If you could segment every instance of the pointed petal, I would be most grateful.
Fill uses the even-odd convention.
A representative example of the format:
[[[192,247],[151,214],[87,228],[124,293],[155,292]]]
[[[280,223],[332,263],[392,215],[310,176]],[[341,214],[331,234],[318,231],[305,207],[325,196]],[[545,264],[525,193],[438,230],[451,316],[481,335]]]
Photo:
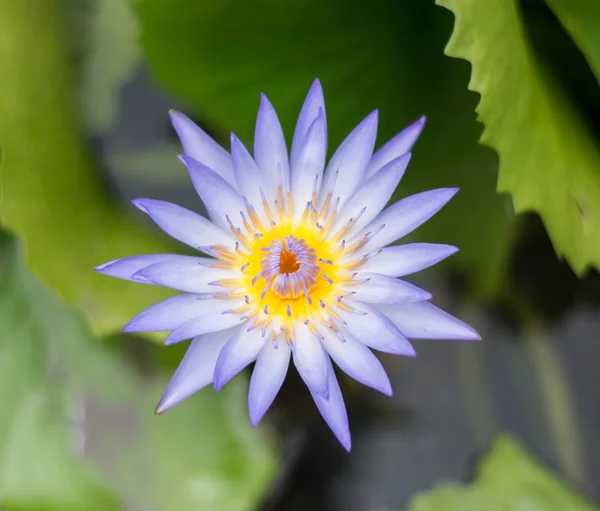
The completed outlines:
[[[277,343],[275,348],[272,342],[266,342],[259,355],[253,371],[249,386],[248,403],[250,421],[253,427],[257,425],[271,405],[283,383],[287,373],[290,358],[291,350],[288,344],[283,340]]]
[[[340,338],[329,328],[318,324],[317,329],[323,336],[322,343],[325,348],[331,357],[342,370],[357,381],[365,385],[373,388],[389,396],[392,392],[391,384],[387,375],[384,369],[379,361],[369,348],[347,333]]]
[[[431,298],[431,294],[407,282],[394,278],[374,273],[360,272],[356,274],[355,279],[363,282],[347,289],[356,293],[352,297],[359,301],[370,303],[400,303],[427,300]]]
[[[134,205],[152,218],[161,229],[174,238],[194,248],[202,246],[220,245],[231,246],[235,245],[235,239],[227,232],[217,226],[207,219],[191,211],[171,203],[158,200],[140,198],[132,201]]]
[[[159,263],[144,268],[132,276],[133,280],[140,278],[158,285],[193,293],[213,293],[220,290],[217,284],[212,284],[221,279],[236,278],[240,277],[240,274],[226,269],[214,268],[206,265],[208,260],[211,265],[215,260],[190,257],[183,260]]]
[[[173,330],[191,319],[208,310],[214,310],[217,306],[222,307],[224,300],[216,300],[211,298],[206,295],[194,294],[181,294],[167,299],[154,305],[137,315],[127,324],[123,330],[125,332],[142,332],[165,331]]]
[[[339,202],[340,208],[348,201],[357,188],[362,179],[373,152],[377,131],[378,113],[375,111],[370,114],[349,134],[336,151],[327,167],[321,189],[321,202],[333,186],[333,196],[341,198]],[[339,171],[339,176],[335,176]]]
[[[103,274],[114,277],[142,283],[153,283],[147,282],[140,276],[133,278],[134,275],[142,269],[155,264],[165,262],[184,262],[191,257],[187,256],[172,254],[149,254],[124,258],[108,262],[96,267],[95,270]]]
[[[229,230],[229,224],[226,219],[226,215],[234,215],[245,209],[244,203],[238,192],[226,181],[214,171],[190,157],[186,156],[180,156],[181,161],[186,165],[194,186],[198,194],[205,205],[208,212],[211,218],[214,222],[225,230]]]
[[[423,116],[415,122],[407,127],[381,147],[372,157],[365,173],[364,179],[368,179],[391,161],[410,151],[421,133],[425,123],[425,117]]]
[[[307,202],[311,201],[315,179],[319,185],[322,178],[326,155],[326,128],[324,115],[322,110],[310,127],[302,145],[297,158],[291,167],[292,193],[294,201],[294,217],[295,221],[299,221],[305,209]]]
[[[234,172],[238,189],[241,195],[247,199],[255,208],[260,217],[265,221],[264,214],[264,210],[262,206],[262,198],[260,193],[260,189],[263,185],[262,176],[257,166],[252,157],[240,140],[232,133],[231,136],[231,143],[232,155],[234,166]]]
[[[317,78],[313,83],[308,93],[300,113],[295,130],[292,143],[290,159],[291,166],[295,167],[302,145],[310,127],[319,114],[321,109],[325,120],[325,107],[323,93],[320,82]],[[325,140],[325,148],[328,142]]]
[[[366,253],[394,242],[411,232],[429,219],[436,213],[454,196],[458,189],[438,189],[420,193],[401,200],[386,209],[381,213],[357,235],[355,239],[368,232],[385,226],[361,249],[360,253]]]
[[[213,381],[213,376],[217,359],[225,343],[233,335],[234,330],[228,330],[205,335],[195,338],[190,345],[184,357],[162,396],[155,412],[161,413],[176,405],[191,395],[209,384]]]
[[[254,144],[254,157],[257,165],[263,177],[264,182],[268,192],[272,198],[276,198],[276,188],[278,180],[279,169],[281,169],[283,181],[284,190],[288,190],[289,176],[289,164],[287,147],[282,129],[278,118],[274,108],[266,96],[262,93],[256,124]]]
[[[424,339],[439,340],[443,339],[454,340],[481,340],[479,334],[470,326],[428,302],[424,301],[415,303],[406,303],[398,305],[376,305],[377,309],[389,318],[409,339]]]
[[[349,312],[340,308],[336,308],[336,311],[346,324],[342,326],[344,333],[349,333],[362,343],[376,350],[388,353],[407,356],[413,356],[416,354],[414,349],[406,337],[393,322],[375,308],[365,303],[361,303],[345,298],[342,303],[353,308],[355,312]]]
[[[237,300],[213,300],[212,307],[202,311],[200,314],[175,328],[165,340],[165,344],[169,345],[201,335],[227,329],[241,324],[241,315],[230,312],[245,304],[241,298]]]
[[[347,451],[351,451],[351,439],[347,414],[343,397],[337,380],[330,361],[327,359],[327,371],[329,394],[328,399],[319,394],[314,392],[309,388],[314,401],[322,416],[336,437]]]
[[[240,327],[236,333],[227,341],[217,360],[214,376],[214,388],[217,392],[236,375],[249,364],[255,360],[266,342],[270,342],[270,338],[262,336],[260,328],[254,329],[247,333],[247,323]]]
[[[331,231],[333,233],[337,232],[350,218],[356,217],[364,207],[364,211],[360,216],[353,228],[358,231],[374,219],[384,208],[391,197],[405,171],[411,157],[411,153],[407,153],[389,163],[370,179],[361,185],[344,207],[338,216],[336,221]]]
[[[186,116],[179,112],[171,111],[170,114],[172,123],[181,141],[185,154],[205,165],[213,170],[229,183],[232,185],[235,183],[233,172],[233,168],[230,155],[198,126]]]
[[[292,347],[294,363],[302,379],[311,391],[324,397],[327,399],[328,393],[328,384],[327,367],[328,357],[323,348],[319,339],[302,323],[297,323],[294,330],[294,343]]]
[[[360,269],[367,272],[374,272],[392,277],[400,277],[414,273],[431,266],[457,252],[458,248],[448,245],[424,243],[414,243],[404,245],[388,247],[381,250],[381,252],[368,260]]]

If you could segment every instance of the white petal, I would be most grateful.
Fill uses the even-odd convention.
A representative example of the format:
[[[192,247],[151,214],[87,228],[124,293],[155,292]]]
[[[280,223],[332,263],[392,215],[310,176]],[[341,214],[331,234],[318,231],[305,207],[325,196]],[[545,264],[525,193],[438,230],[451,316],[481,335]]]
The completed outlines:
[[[366,253],[394,242],[414,230],[428,220],[436,213],[454,196],[458,189],[438,189],[420,193],[401,200],[386,209],[381,213],[353,239],[359,239],[363,234],[376,230],[380,230],[358,253]]]
[[[363,178],[364,173],[372,155],[377,132],[377,110],[368,116],[349,134],[336,151],[327,167],[321,189],[321,204],[325,199],[327,194],[333,186],[333,196],[340,199],[339,204],[340,208],[349,200]],[[339,172],[339,176],[335,175]]]
[[[236,300],[214,300],[211,308],[203,311],[195,317],[177,327],[165,340],[165,344],[169,345],[201,335],[227,329],[241,324],[241,315],[230,312],[243,305],[244,301],[240,299]]]
[[[141,278],[152,283],[192,293],[212,293],[219,291],[219,287],[212,283],[222,279],[236,278],[241,277],[239,273],[228,270],[206,266],[206,264],[212,264],[214,260],[190,257],[185,260],[181,260],[173,262],[167,262],[154,264],[139,271],[133,276],[133,279]]]
[[[224,301],[207,298],[207,295],[193,294],[181,294],[167,299],[154,305],[137,315],[127,324],[123,330],[125,332],[142,332],[165,331],[173,330],[191,319],[207,311],[215,310],[218,307],[222,307]]]
[[[175,254],[149,254],[129,257],[108,262],[95,268],[100,273],[110,276],[142,283],[153,283],[145,281],[139,274],[135,279],[132,277],[142,269],[155,264],[165,262],[171,262],[175,263],[187,261],[191,257]]]
[[[300,150],[297,158],[291,168],[292,192],[294,203],[294,218],[296,222],[299,221],[306,207],[307,203],[311,200],[315,183],[320,184],[325,163],[326,153],[326,145],[325,147],[326,135],[325,130],[326,128],[324,114],[320,112],[308,131]]]
[[[338,338],[331,329],[317,324],[318,331],[323,335],[322,343],[325,348],[331,357],[342,370],[354,379],[387,395],[392,395],[391,383],[385,371],[378,359],[367,346],[358,341],[349,334],[345,334],[342,338]]]
[[[277,347],[274,346],[272,342],[266,342],[259,355],[253,371],[249,386],[248,403],[250,421],[253,427],[257,425],[271,405],[283,383],[287,373],[291,351],[289,346],[284,340],[277,342]]]
[[[325,120],[325,109],[323,93],[320,82],[317,78],[313,83],[308,93],[298,118],[293,138],[291,150],[290,161],[292,167],[294,167],[299,156],[300,151],[310,127],[321,111]],[[325,140],[325,148],[328,142]]]
[[[195,338],[192,342],[178,368],[168,385],[156,409],[157,413],[161,413],[174,406],[212,382],[214,371],[218,356],[226,342],[234,334],[233,330],[224,331],[208,334]]]
[[[354,291],[353,299],[369,303],[400,303],[427,300],[431,298],[431,294],[407,282],[394,278],[381,275],[375,273],[359,272],[354,278],[362,282],[358,285],[346,288],[350,291]]]
[[[194,159],[187,156],[181,156],[180,158],[187,168],[195,188],[203,202],[212,220],[218,225],[226,230],[230,228],[226,218],[227,215],[239,215],[239,212],[245,210],[245,206],[242,199],[237,191],[225,180],[209,168]]]
[[[195,248],[217,245],[233,246],[236,242],[232,235],[217,226],[207,219],[191,211],[171,203],[158,200],[140,198],[132,201],[134,205],[151,217],[161,229],[174,238],[186,244]]]
[[[170,114],[173,125],[181,141],[185,154],[205,165],[213,170],[231,184],[235,183],[233,172],[233,168],[230,155],[226,151],[185,115],[175,111],[171,111]]]
[[[259,328],[247,332],[247,322],[228,340],[220,354],[216,364],[214,376],[214,388],[217,392],[236,375],[249,364],[255,360],[265,343],[270,342],[270,336],[263,337]]]
[[[263,185],[262,176],[256,164],[250,154],[237,137],[232,132],[231,137],[231,143],[232,155],[236,180],[240,194],[247,199],[250,204],[254,207],[261,218],[265,221],[264,209],[262,206],[262,199],[260,190]]]
[[[348,312],[340,308],[336,308],[336,311],[346,324],[342,326],[343,331],[352,335],[359,341],[368,346],[379,351],[400,355],[411,356],[415,356],[415,350],[405,336],[394,323],[378,310],[365,303],[356,302],[346,298],[342,302],[353,308],[356,312]]]
[[[294,334],[293,355],[294,363],[301,377],[311,391],[327,398],[328,392],[327,362],[328,358],[323,348],[319,339],[302,323],[297,323],[294,330]]]
[[[362,184],[356,192],[344,207],[338,216],[331,231],[333,233],[337,232],[350,218],[356,218],[360,211],[364,208],[364,210],[352,228],[356,230],[360,230],[371,221],[382,211],[389,200],[401,179],[410,160],[412,154],[408,153],[394,160],[387,165],[379,172],[366,182]]]
[[[387,164],[398,157],[410,151],[420,134],[425,124],[425,116],[421,118],[406,128],[386,143],[372,156],[365,174],[364,179],[368,179]]]
[[[351,439],[347,415],[344,400],[337,380],[330,361],[327,358],[327,373],[329,393],[328,399],[314,392],[309,388],[314,401],[322,416],[344,448],[349,452],[351,448]]]
[[[422,243],[413,243],[404,245],[388,247],[383,249],[376,255],[368,260],[364,265],[360,267],[360,271],[373,272],[393,277],[401,277],[421,270],[433,265],[457,252],[457,248],[449,245]]]
[[[268,192],[272,198],[276,198],[276,188],[280,168],[282,174],[284,190],[288,190],[289,176],[289,167],[288,154],[283,132],[275,110],[270,102],[264,94],[261,94],[261,100],[258,114],[256,124],[254,144],[254,158],[258,167],[262,174],[264,182]]]
[[[440,309],[427,301],[413,303],[406,303],[398,305],[376,305],[377,309],[387,316],[409,339],[430,339],[435,340],[440,339],[463,340],[480,340],[479,334],[470,326]]]

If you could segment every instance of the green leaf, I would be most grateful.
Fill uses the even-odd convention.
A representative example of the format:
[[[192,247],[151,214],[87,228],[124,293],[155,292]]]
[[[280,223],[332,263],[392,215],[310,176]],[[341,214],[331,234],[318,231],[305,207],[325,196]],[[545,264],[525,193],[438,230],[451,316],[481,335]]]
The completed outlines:
[[[564,27],[569,33],[585,56],[598,81],[600,82],[600,32],[597,27],[600,22],[600,3],[594,0],[547,0],[548,5],[559,19]]]
[[[81,91],[83,115],[88,125],[97,131],[105,131],[115,122],[118,112],[118,103],[120,88],[132,75],[139,62],[138,28],[137,21],[132,12],[129,0],[93,0],[88,18],[88,26],[85,32],[86,40],[81,42],[86,52],[83,62]]]
[[[245,411],[247,385],[243,378],[237,378],[218,394],[208,388],[175,409],[157,418],[152,411],[172,372],[147,363],[182,350],[169,350],[137,341],[138,359],[146,351],[145,372],[140,372],[125,362],[118,352],[92,338],[80,316],[36,280],[22,263],[14,238],[0,230],[0,328],[3,332],[0,347],[0,399],[3,405],[3,419],[0,423],[0,502],[10,510],[31,511],[113,511],[128,508],[149,511],[187,511],[191,509],[218,509],[224,511],[252,511],[275,473],[275,454],[260,432],[252,429]],[[98,476],[100,466],[107,475],[103,478]]]
[[[141,0],[136,6],[142,28],[142,46],[156,78],[170,90],[186,100],[196,113],[225,140],[225,133],[232,129],[247,143],[251,142],[260,92],[266,92],[276,108],[289,142],[302,101],[315,75],[321,79],[326,96],[330,149],[340,143],[356,124],[374,108],[380,108],[380,144],[423,114],[428,114],[428,125],[414,152],[410,168],[399,190],[399,196],[436,187],[461,186],[461,192],[447,208],[418,232],[420,239],[457,244],[461,251],[452,262],[473,272],[473,285],[486,292],[493,290],[501,278],[509,242],[510,228],[503,200],[494,193],[496,162],[491,152],[476,145],[479,130],[471,114],[475,98],[463,88],[467,78],[466,65],[443,58],[442,49],[452,21],[433,5],[421,0],[389,0],[368,5],[357,0],[323,2],[312,0],[282,4],[276,0],[202,2]]]
[[[471,61],[473,73],[468,87],[482,95],[476,112],[486,127],[480,141],[498,151],[500,160],[498,191],[511,193],[516,212],[534,211],[540,214],[558,255],[566,258],[577,273],[582,275],[589,266],[600,267],[600,150],[590,131],[552,74],[542,65],[526,35],[517,0],[491,0],[483,3],[476,0],[438,0],[439,4],[451,10],[456,16],[455,29],[446,49],[448,55]],[[584,13],[582,0],[577,0],[564,12]],[[580,40],[591,30],[587,23]],[[550,2],[556,9],[560,2]],[[592,55],[590,44],[588,54]]]
[[[0,230],[0,327],[3,333],[0,348],[0,399],[3,409],[3,419],[0,423],[0,502],[12,509],[39,509],[107,511],[123,509],[118,500],[88,462],[82,459],[78,451],[77,438],[79,434],[76,416],[82,405],[84,393],[92,390],[106,394],[102,388],[122,381],[118,371],[89,335],[80,318],[52,296],[45,287],[41,286],[20,263],[20,255],[14,239]]]
[[[491,511],[517,510],[522,511],[598,511],[594,507],[572,488],[562,482],[546,468],[542,466],[514,440],[507,435],[497,438],[491,450],[479,464],[474,482],[466,486],[443,484],[431,491],[414,497],[409,506],[407,511],[478,511],[483,509]]]
[[[120,329],[131,317],[146,307],[168,296],[168,291],[159,287],[135,285],[96,274],[93,269],[96,265],[121,257],[138,254],[171,252],[174,248],[157,237],[158,229],[149,230],[133,221],[108,196],[106,185],[90,161],[74,108],[70,69],[67,57],[64,27],[59,0],[40,2],[33,0],[0,0],[0,47],[14,49],[0,53],[0,142],[5,150],[5,159],[0,180],[1,191],[0,216],[4,225],[19,235],[24,241],[26,261],[40,277],[70,303],[84,310],[97,332],[104,333]]]

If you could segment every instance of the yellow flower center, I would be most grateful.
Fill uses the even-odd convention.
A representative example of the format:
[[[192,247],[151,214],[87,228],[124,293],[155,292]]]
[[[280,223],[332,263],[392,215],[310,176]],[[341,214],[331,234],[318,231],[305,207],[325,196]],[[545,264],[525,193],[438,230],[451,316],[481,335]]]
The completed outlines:
[[[311,318],[322,320],[328,315],[336,317],[335,311],[326,305],[336,302],[339,308],[345,308],[342,298],[354,294],[346,289],[358,283],[354,278],[355,272],[369,257],[365,256],[350,262],[340,263],[341,256],[355,252],[369,240],[369,234],[347,247],[344,237],[355,224],[360,214],[350,220],[336,232],[331,232],[336,217],[337,207],[329,193],[319,212],[313,205],[317,203],[316,192],[306,207],[300,221],[294,221],[292,196],[288,192],[284,206],[282,188],[280,184],[274,215],[265,198],[262,203],[268,220],[266,224],[260,219],[252,205],[246,204],[247,212],[240,212],[243,228],[238,226],[228,217],[231,231],[238,240],[234,250],[224,247],[209,247],[209,252],[220,260],[213,266],[238,270],[242,272],[241,278],[219,280],[216,285],[229,290],[216,293],[217,297],[228,299],[237,297],[245,299],[245,305],[231,312],[241,315],[241,319],[252,319],[251,329],[273,326],[273,338],[277,336],[279,331],[285,331],[288,342],[292,339],[294,323],[301,320],[312,329]]]

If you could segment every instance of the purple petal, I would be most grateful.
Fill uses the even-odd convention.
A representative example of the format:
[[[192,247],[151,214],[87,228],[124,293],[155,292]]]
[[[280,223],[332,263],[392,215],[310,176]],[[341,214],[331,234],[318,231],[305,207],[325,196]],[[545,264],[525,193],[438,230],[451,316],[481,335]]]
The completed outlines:
[[[194,294],[181,294],[167,299],[154,305],[137,315],[127,324],[123,330],[125,332],[140,332],[167,331],[172,330],[207,310],[212,310],[217,306],[222,306],[223,300],[215,300],[204,295]]]
[[[314,392],[309,388],[314,401],[322,416],[336,437],[347,451],[351,451],[351,439],[347,415],[345,405],[342,394],[330,361],[327,359],[327,371],[329,394],[328,399]]]
[[[186,156],[180,156],[181,161],[186,165],[194,186],[198,194],[205,205],[208,212],[212,220],[218,225],[229,231],[229,224],[226,219],[226,215],[237,215],[241,211],[245,210],[244,203],[238,192],[226,181],[214,171],[190,157]]]
[[[190,119],[181,113],[172,110],[170,113],[172,123],[181,141],[185,154],[196,160],[214,171],[232,185],[235,183],[233,172],[233,168],[230,155],[218,144]]]
[[[323,201],[328,193],[333,190],[333,195],[340,198],[340,208],[349,200],[356,190],[363,177],[374,147],[377,131],[378,114],[375,110],[368,116],[352,131],[335,152],[327,167],[321,189],[321,201]]]
[[[245,197],[256,209],[260,214],[263,210],[262,205],[262,198],[260,192],[260,188],[263,184],[262,177],[258,168],[252,157],[239,139],[232,133],[231,136],[231,143],[232,155],[234,166],[234,172],[238,189],[241,195]]]
[[[325,120],[325,107],[323,93],[321,86],[320,81],[316,78],[308,93],[298,118],[293,138],[291,150],[290,161],[292,167],[296,166],[296,160],[298,159],[301,148],[310,127],[321,111],[322,111]],[[325,149],[327,146],[327,141],[325,140]]]
[[[361,249],[360,253],[364,253],[390,244],[408,234],[428,220],[436,213],[454,196],[458,189],[453,187],[452,189],[438,189],[420,193],[401,200],[386,209],[381,213],[355,237],[359,238],[365,233],[378,229],[383,225],[384,227]]]
[[[388,247],[383,249],[380,253],[370,259],[361,267],[361,271],[374,272],[393,277],[400,277],[420,271],[435,264],[457,252],[457,248],[449,245],[422,243],[414,243],[404,245]]]
[[[400,303],[427,300],[431,298],[431,294],[407,282],[394,278],[374,273],[360,272],[355,275],[355,279],[361,281],[361,283],[348,289],[355,292],[354,298],[359,301],[370,303]]]
[[[336,308],[336,311],[346,324],[342,326],[343,331],[349,333],[359,341],[368,346],[379,351],[400,355],[409,356],[415,356],[415,351],[409,341],[393,322],[376,309],[365,303],[361,303],[345,298],[342,303],[351,307],[356,312],[349,312],[340,308]]]
[[[365,173],[364,179],[368,179],[393,160],[410,151],[421,133],[425,123],[425,117],[422,117],[415,122],[407,127],[381,147],[372,157]]]
[[[269,338],[262,336],[260,327],[247,332],[247,323],[240,327],[236,333],[228,340],[220,354],[217,361],[214,374],[214,388],[217,392],[236,375],[249,364],[255,360],[266,342],[271,342]]]
[[[227,232],[218,227],[207,219],[191,211],[171,203],[158,200],[140,198],[132,201],[134,205],[151,217],[161,229],[174,238],[194,248],[218,245],[233,246],[236,240]]]
[[[212,382],[214,371],[218,356],[226,342],[235,330],[229,330],[209,334],[198,337],[193,340],[178,368],[168,385],[157,407],[156,413],[161,413],[176,405],[191,395]]]
[[[142,280],[144,279],[140,276],[134,279],[133,276],[142,269],[158,263],[169,262],[177,263],[186,261],[190,259],[197,259],[193,257],[173,254],[151,254],[147,255],[139,255],[111,261],[96,267],[95,270],[103,274],[114,277],[142,283],[153,283]]]
[[[394,160],[387,165],[379,172],[366,182],[361,185],[339,214],[331,232],[335,233],[340,228],[351,218],[356,218],[360,211],[364,208],[364,212],[360,215],[353,228],[357,231],[361,229],[376,217],[383,209],[391,197],[407,167],[411,157],[411,153],[407,153]]]
[[[211,308],[201,312],[202,313],[177,327],[165,340],[165,344],[169,345],[201,335],[227,329],[241,324],[240,315],[230,312],[244,304],[244,300],[213,300],[217,303]]]
[[[215,260],[204,260],[200,258],[189,257],[185,260],[181,260],[154,264],[142,269],[132,276],[133,279],[141,278],[155,284],[192,293],[213,293],[219,290],[218,286],[211,284],[221,279],[238,278],[239,274],[229,270],[207,266],[205,261],[211,261],[207,264],[212,264]]]
[[[311,200],[315,181],[315,179],[319,185],[322,178],[326,155],[326,128],[324,115],[321,111],[310,127],[302,145],[297,158],[291,168],[291,188],[294,200],[294,217],[295,221],[299,221],[305,209],[307,202]]]
[[[424,339],[439,340],[443,339],[460,340],[481,340],[479,334],[470,326],[440,309],[427,301],[413,303],[406,303],[398,305],[377,305],[377,309],[390,319],[409,339]]]
[[[327,367],[328,357],[323,348],[320,341],[304,324],[297,322],[294,331],[294,343],[292,347],[294,363],[302,379],[312,392],[321,395],[327,399],[329,391],[328,386]]]
[[[265,95],[261,93],[261,100],[256,124],[254,144],[254,156],[256,163],[262,174],[268,192],[275,197],[279,171],[281,169],[283,181],[284,189],[288,190],[289,176],[289,165],[287,148],[281,126],[275,110]]]
[[[253,427],[256,427],[274,400],[285,379],[288,369],[291,350],[288,344],[283,340],[277,343],[275,348],[272,342],[266,342],[259,355],[253,371],[249,386],[248,403],[250,421]]]
[[[342,339],[336,336],[331,329],[321,326],[318,331],[323,335],[322,343],[325,348],[331,357],[342,370],[357,381],[365,385],[373,388],[387,395],[392,395],[392,390],[390,381],[384,369],[378,359],[367,346],[357,340],[349,334],[345,334]]]

